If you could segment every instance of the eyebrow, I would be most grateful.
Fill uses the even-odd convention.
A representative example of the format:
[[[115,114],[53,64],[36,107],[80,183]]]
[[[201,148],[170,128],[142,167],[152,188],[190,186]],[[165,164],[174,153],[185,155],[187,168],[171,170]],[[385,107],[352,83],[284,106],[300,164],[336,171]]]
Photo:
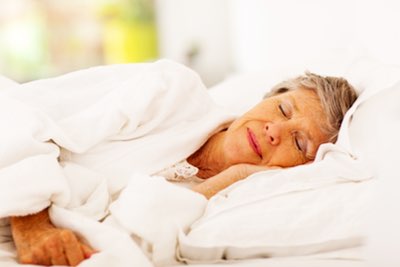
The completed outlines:
[[[289,100],[290,105],[293,107],[294,111],[299,112],[299,110],[294,97],[292,95],[288,95],[286,96]]]

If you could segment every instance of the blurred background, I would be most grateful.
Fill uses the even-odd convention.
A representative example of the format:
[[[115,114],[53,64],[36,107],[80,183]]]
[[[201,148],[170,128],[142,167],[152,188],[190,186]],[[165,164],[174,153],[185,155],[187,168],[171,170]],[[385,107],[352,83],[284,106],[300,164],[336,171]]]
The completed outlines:
[[[391,63],[400,63],[400,36],[398,20],[400,13],[398,0],[283,0],[279,1],[269,0],[5,0],[0,2],[0,73],[20,82],[49,77],[95,65],[153,61],[159,58],[167,58],[183,63],[197,71],[208,86],[214,85],[233,73],[242,72],[273,72],[281,70],[297,73],[308,69],[312,71],[323,62],[327,65],[331,62],[347,62],[359,55],[368,54]],[[287,71],[288,66],[294,67]]]
[[[20,82],[56,75],[70,71],[95,65],[145,61],[155,59],[158,55],[154,5],[152,1],[146,0],[110,0],[105,1],[83,0],[15,0],[0,2],[0,67],[2,73]]]
[[[196,1],[114,0],[14,0],[0,2],[0,73],[19,82],[25,82],[36,79],[54,76],[71,71],[96,65],[153,61],[159,58],[169,58],[185,64],[201,72],[207,84],[212,84],[222,79],[230,67],[228,60],[229,48],[228,33],[226,27],[228,13],[226,11],[227,1],[214,1],[210,0]]]

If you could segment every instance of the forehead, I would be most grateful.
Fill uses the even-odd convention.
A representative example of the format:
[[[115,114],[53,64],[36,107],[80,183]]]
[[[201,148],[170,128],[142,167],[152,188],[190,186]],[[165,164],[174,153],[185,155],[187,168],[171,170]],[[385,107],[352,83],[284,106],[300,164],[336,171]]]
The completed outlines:
[[[312,118],[315,117],[319,117],[325,121],[327,117],[317,94],[314,90],[310,89],[298,88],[300,89],[291,90],[283,93],[279,93],[268,97],[264,99],[255,106],[250,110],[251,113],[256,112],[261,112],[263,113],[265,109],[269,109],[277,106],[278,103],[289,104],[288,106],[293,108],[296,113],[296,116],[303,116]],[[278,111],[277,109],[274,111]]]
[[[326,118],[321,102],[316,92],[311,89],[307,89],[302,88],[293,90],[274,96],[279,100],[283,100],[289,102],[293,107],[298,114],[296,115],[300,115],[302,114],[306,116],[310,116],[310,118],[315,117],[319,117],[322,119]],[[315,113],[318,112],[318,114]]]

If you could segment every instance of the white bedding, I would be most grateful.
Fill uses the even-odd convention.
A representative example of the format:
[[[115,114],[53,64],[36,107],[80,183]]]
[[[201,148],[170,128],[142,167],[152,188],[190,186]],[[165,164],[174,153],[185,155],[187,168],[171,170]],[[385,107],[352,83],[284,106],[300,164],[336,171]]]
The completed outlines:
[[[183,264],[176,261],[176,255],[193,266],[203,267],[224,265],[243,266],[363,266],[361,246],[366,234],[362,227],[362,219],[367,211],[370,186],[375,173],[351,149],[351,115],[341,132],[342,145],[325,145],[318,153],[319,162],[282,171],[259,173],[226,189],[208,202],[199,194],[167,182],[161,177],[148,175],[186,157],[205,141],[209,132],[216,129],[219,124],[232,118],[211,102],[199,78],[187,69],[165,60],[154,65],[118,66],[91,69],[70,74],[60,78],[40,81],[1,91],[1,120],[7,122],[8,128],[2,131],[0,140],[13,140],[2,151],[0,158],[1,217],[38,211],[52,202],[51,217],[57,225],[70,228],[78,233],[100,252],[79,266],[173,266]],[[4,219],[0,228],[0,265],[15,265],[15,254]],[[124,187],[121,195],[111,206],[111,214],[102,224],[95,221],[107,215],[107,207],[117,192]],[[56,161],[61,152],[54,142],[75,154],[61,149],[62,166]],[[284,257],[251,260],[247,258],[275,255]],[[75,95],[84,93],[87,97],[77,103]],[[237,224],[245,216],[252,221]],[[55,105],[50,106],[42,104],[49,101]],[[297,222],[291,217],[296,212]],[[278,229],[280,234],[272,235]],[[137,152],[130,156],[129,151]]]
[[[185,158],[196,150],[220,124],[233,119],[211,101],[198,75],[181,65],[167,61],[160,61],[154,64],[101,67],[73,73],[57,78],[34,82],[3,90],[0,99],[0,120],[7,126],[1,131],[2,149],[0,156],[0,217],[23,215],[39,211],[52,203],[51,217],[56,224],[73,229],[84,237],[99,252],[83,265],[86,266],[110,266],[110,262],[117,260],[120,266],[126,265],[143,266],[144,255],[128,236],[96,222],[108,213],[107,207],[115,195],[133,179],[134,172],[148,174],[156,172]],[[203,205],[206,199],[187,189],[182,189],[195,199],[201,198]],[[135,218],[145,225],[151,223],[145,218]],[[154,256],[163,249],[153,247]],[[159,186],[177,187],[165,182]],[[6,234],[0,242],[7,242],[9,238]],[[0,255],[7,258],[9,254],[3,250]],[[168,251],[168,257],[173,258],[175,253]],[[194,211],[197,205],[184,198],[191,204]],[[140,208],[142,202],[135,202]],[[134,205],[130,202],[128,208]]]

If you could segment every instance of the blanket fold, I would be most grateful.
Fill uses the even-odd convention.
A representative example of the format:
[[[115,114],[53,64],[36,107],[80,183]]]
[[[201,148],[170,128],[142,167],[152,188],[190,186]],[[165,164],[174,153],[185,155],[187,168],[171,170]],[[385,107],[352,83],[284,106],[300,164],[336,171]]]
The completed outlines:
[[[187,157],[200,147],[221,125],[233,119],[211,100],[198,75],[191,70],[179,64],[165,60],[161,60],[154,63],[105,66],[74,72],[59,77],[31,82],[0,91],[0,120],[6,127],[0,133],[1,146],[0,157],[0,218],[16,215],[25,215],[37,212],[52,204],[51,218],[56,225],[74,230],[99,252],[93,259],[83,262],[81,266],[153,266],[124,229],[112,229],[109,225],[96,222],[109,214],[109,205],[129,183],[137,178],[133,173],[140,172],[150,175]],[[176,222],[170,224],[170,229],[185,227],[179,220],[188,221],[185,211],[177,210]],[[141,217],[140,208],[144,203],[139,202],[127,204]],[[200,196],[190,191],[192,204],[203,203]],[[172,248],[160,258],[172,260],[175,252]],[[186,195],[189,190],[180,188],[179,194]],[[168,197],[174,198],[173,194],[167,194],[163,202],[169,202]],[[14,262],[13,258],[6,258],[4,262]],[[172,233],[165,240],[173,240]],[[3,241],[8,242],[9,238],[5,237]],[[143,235],[137,228],[135,232]]]

